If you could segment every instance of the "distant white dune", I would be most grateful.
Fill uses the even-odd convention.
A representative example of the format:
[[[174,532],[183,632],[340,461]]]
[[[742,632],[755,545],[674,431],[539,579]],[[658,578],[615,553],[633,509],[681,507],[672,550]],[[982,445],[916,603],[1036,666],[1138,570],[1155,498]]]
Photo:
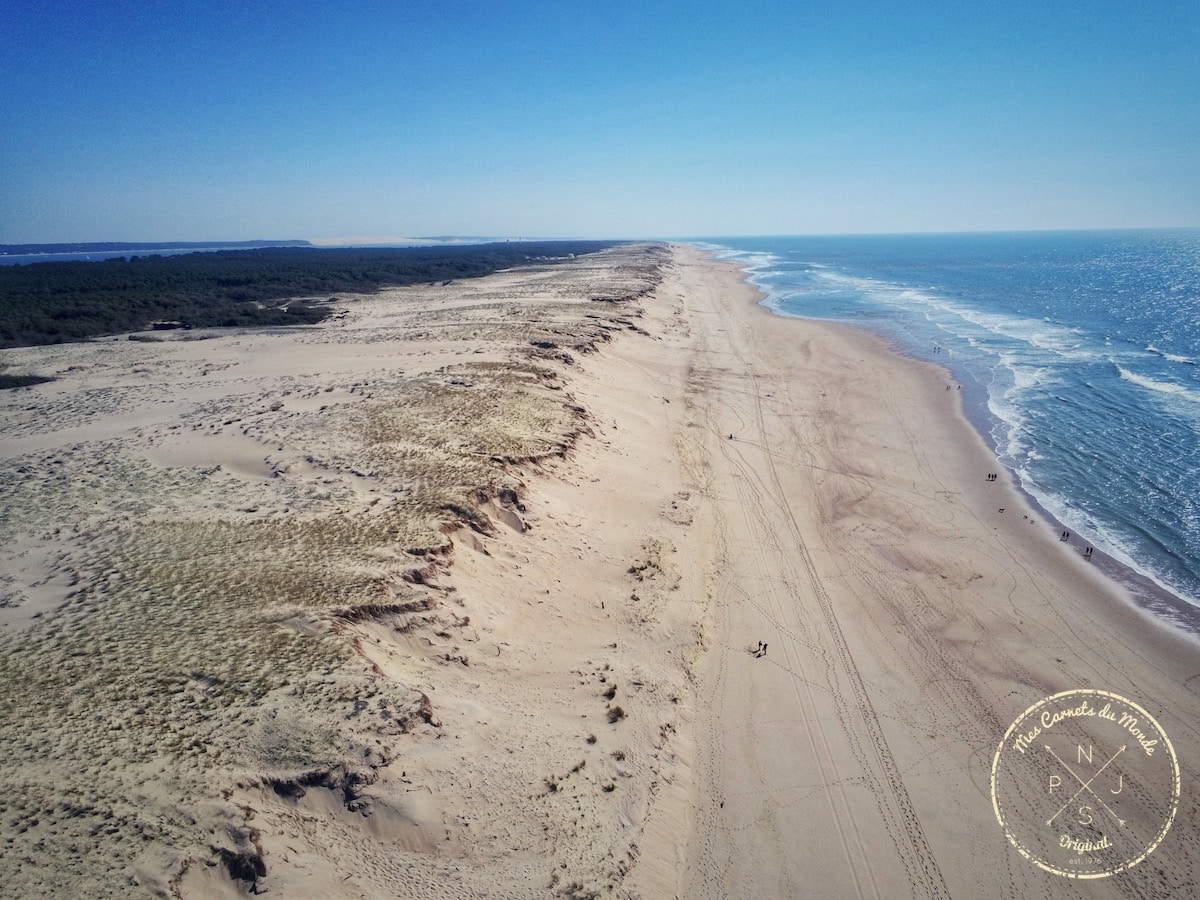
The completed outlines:
[[[379,246],[432,246],[454,244],[473,244],[507,240],[506,238],[488,237],[461,237],[457,236],[439,237],[366,236],[348,236],[344,237],[333,237],[311,238],[310,243],[320,247]]]

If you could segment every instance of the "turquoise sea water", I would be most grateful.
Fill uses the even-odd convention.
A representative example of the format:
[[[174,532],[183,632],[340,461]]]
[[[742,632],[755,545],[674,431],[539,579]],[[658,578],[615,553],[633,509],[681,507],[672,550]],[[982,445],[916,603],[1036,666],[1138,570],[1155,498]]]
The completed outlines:
[[[893,340],[904,353],[946,365],[963,385],[970,414],[1019,484],[1074,535],[1073,542],[1090,544],[1200,609],[1200,230],[1155,231],[713,239],[696,242],[745,267],[766,296],[765,304],[782,315],[830,319],[868,328]]]

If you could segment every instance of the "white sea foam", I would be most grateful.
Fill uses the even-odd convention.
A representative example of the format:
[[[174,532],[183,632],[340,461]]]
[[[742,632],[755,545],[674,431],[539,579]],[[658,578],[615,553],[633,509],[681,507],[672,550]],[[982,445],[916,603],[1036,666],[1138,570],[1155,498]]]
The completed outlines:
[[[1198,605],[1196,600],[1189,594],[1187,585],[1175,583],[1174,579],[1146,564],[1145,548],[1129,540],[1128,535],[1118,529],[1110,527],[1097,519],[1080,511],[1078,507],[1058,493],[1041,490],[1024,472],[1017,474],[1023,488],[1040,503],[1053,518],[1121,564],[1152,582],[1166,592],[1182,599],[1194,606]]]
[[[1044,319],[1036,319],[972,308],[921,290],[877,283],[872,284],[873,298],[897,306],[909,309],[916,307],[924,308],[926,315],[948,330],[973,343],[978,343],[968,330],[949,327],[948,318],[959,321],[989,336],[1000,337],[1077,362],[1095,362],[1104,359],[1099,349],[1087,345],[1085,337],[1079,328],[1059,325]]]
[[[1027,457],[1028,450],[1023,439],[1025,418],[1021,408],[1012,402],[1007,391],[999,395],[994,392],[988,391],[987,406],[1000,426],[992,429],[992,438],[1002,458],[1010,468],[1017,468],[1022,460]]]
[[[1012,361],[1002,361],[1001,365],[1006,365],[1012,373],[1013,384],[1010,390],[1016,394],[1034,389],[1044,388],[1051,384],[1060,383],[1062,379],[1051,369],[1045,366],[1018,364]]]
[[[1191,403],[1200,404],[1200,392],[1176,383],[1156,380],[1130,371],[1118,365],[1117,367],[1121,378],[1145,389]]]
[[[1177,354],[1170,353],[1162,350],[1152,344],[1146,346],[1147,351],[1161,357],[1166,360],[1187,365],[1197,365],[1196,361],[1189,357]]]

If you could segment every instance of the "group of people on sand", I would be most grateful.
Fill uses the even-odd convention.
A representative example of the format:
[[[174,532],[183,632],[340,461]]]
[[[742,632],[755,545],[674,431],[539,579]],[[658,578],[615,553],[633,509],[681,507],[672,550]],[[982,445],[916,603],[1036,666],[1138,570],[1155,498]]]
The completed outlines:
[[[760,640],[757,647],[751,654],[756,658],[760,658],[765,656],[767,651],[767,644]]]
[[[1071,536],[1071,531],[1065,530],[1060,533],[1060,542],[1070,542]],[[1093,555],[1093,547],[1087,546],[1084,551],[1083,555],[1085,559],[1091,559]]]
[[[1059,538],[1060,542],[1070,542],[1071,536],[1071,532],[1067,530],[1063,530],[1060,534]],[[1093,547],[1087,546],[1083,553],[1083,557],[1088,560],[1092,559],[1093,555]],[[987,473],[986,478],[987,482],[993,482],[998,480],[998,473]],[[1003,507],[999,509],[1000,514],[1005,511]]]

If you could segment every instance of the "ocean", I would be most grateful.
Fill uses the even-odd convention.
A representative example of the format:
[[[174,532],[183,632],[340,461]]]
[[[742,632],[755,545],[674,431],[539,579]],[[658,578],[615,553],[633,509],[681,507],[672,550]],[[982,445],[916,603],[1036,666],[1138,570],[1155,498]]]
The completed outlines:
[[[867,328],[889,339],[902,353],[944,365],[962,385],[968,414],[1021,488],[1080,542],[1088,544],[1200,611],[1200,229],[883,236],[724,238],[693,241],[742,266],[766,295],[764,304],[780,315],[831,320]]]

